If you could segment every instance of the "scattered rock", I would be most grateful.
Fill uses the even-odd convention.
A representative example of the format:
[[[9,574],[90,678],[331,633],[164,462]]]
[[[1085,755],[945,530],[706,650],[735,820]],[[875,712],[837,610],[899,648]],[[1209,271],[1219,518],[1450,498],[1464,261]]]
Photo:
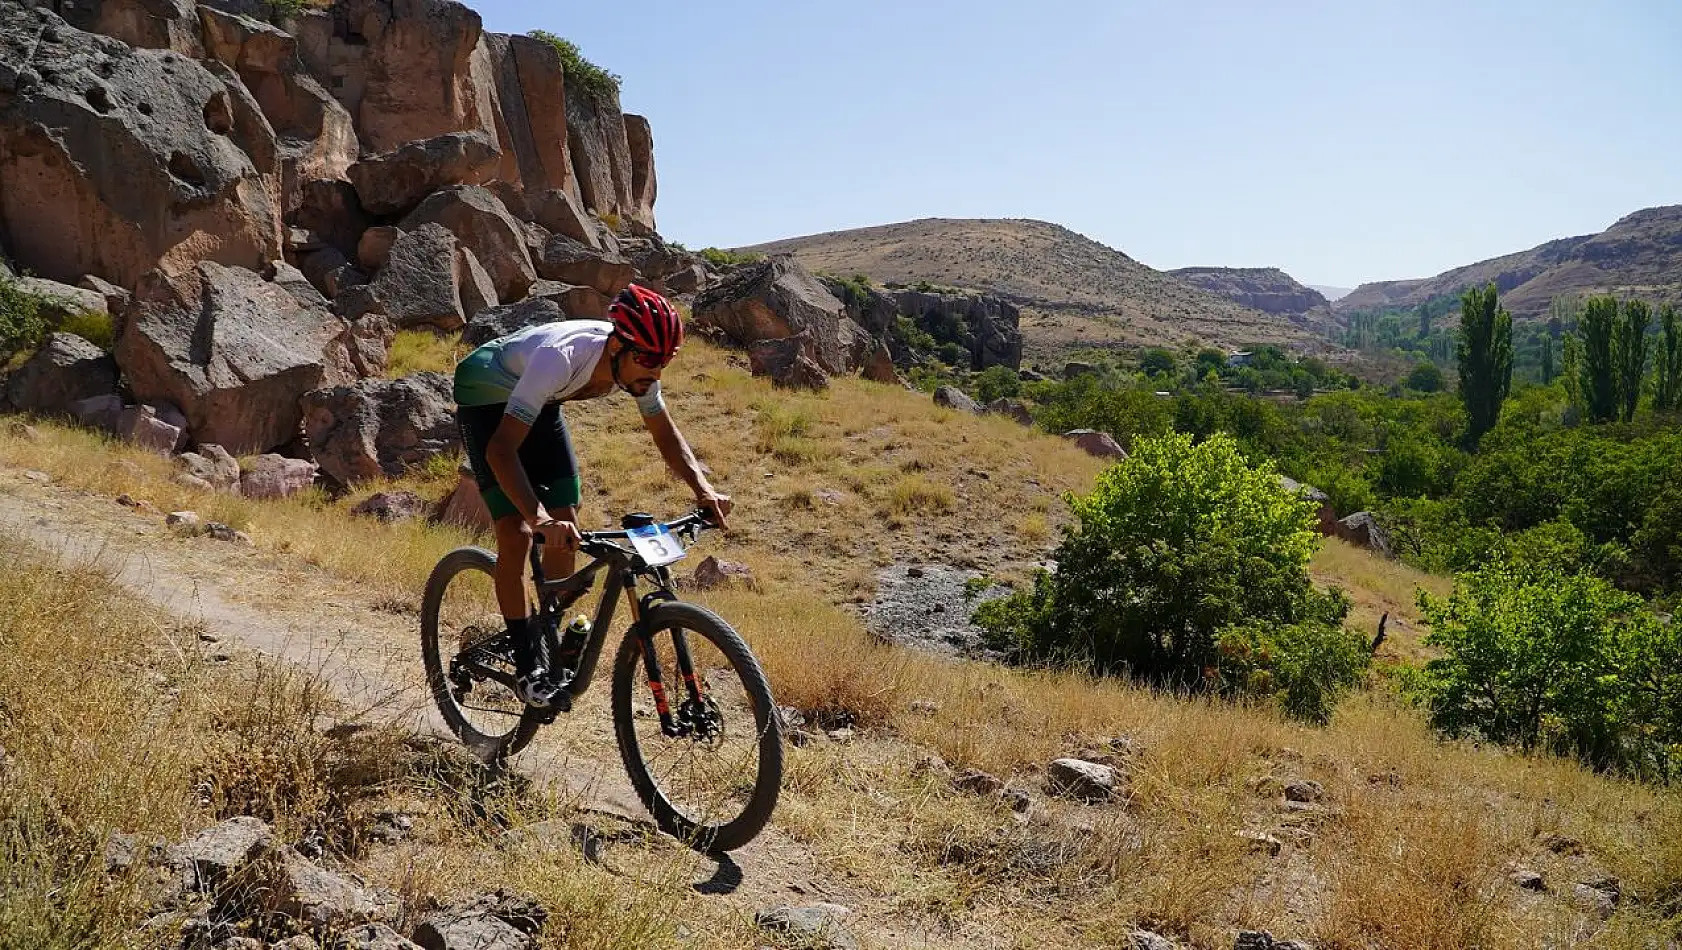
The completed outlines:
[[[931,774],[944,775],[950,771],[950,765],[938,754],[930,753],[920,757],[912,766],[912,774]]]
[[[397,523],[424,517],[432,507],[430,502],[414,492],[406,491],[378,492],[353,507],[352,514],[373,517],[385,523]]]
[[[385,924],[379,923],[372,923],[354,927],[341,934],[337,939],[334,950],[422,950],[419,946],[398,934]]]
[[[981,795],[991,795],[1002,791],[1005,787],[1004,781],[986,772],[972,769],[966,771],[953,779],[952,785],[955,790]]]
[[[758,591],[758,584],[747,564],[719,559],[710,555],[698,565],[692,574],[691,582],[697,589],[708,590],[724,587],[738,587]]]
[[[801,942],[801,946],[819,950],[858,950],[859,941],[841,922],[851,912],[832,904],[817,904],[802,906],[781,906],[759,912],[754,919],[761,929],[791,937]]]
[[[1047,774],[1049,791],[1055,794],[1091,802],[1106,801],[1113,795],[1116,785],[1116,772],[1112,767],[1073,758],[1061,758],[1049,763]]]
[[[70,406],[70,415],[80,423],[91,428],[114,432],[123,407],[122,398],[115,392],[77,401]]]
[[[1248,831],[1239,831],[1237,836],[1249,842],[1252,850],[1264,851],[1271,856],[1277,856],[1283,850],[1283,841],[1274,835],[1262,832]]]
[[[456,485],[440,504],[437,519],[439,523],[453,525],[471,530],[488,530],[493,526],[490,514],[477,485],[476,480],[470,468],[464,463],[459,473]]]
[[[118,416],[116,431],[119,437],[135,445],[165,454],[173,453],[187,442],[187,425],[185,417],[172,406],[166,404],[156,406],[143,404],[124,408]]]
[[[219,541],[249,545],[253,544],[251,537],[244,532],[235,530],[230,526],[220,522],[207,522],[204,526],[204,533],[213,539]]]
[[[413,819],[405,813],[391,810],[382,810],[373,816],[373,820],[369,827],[368,832],[370,838],[388,844],[394,844],[409,837],[414,825]]]
[[[1517,867],[1510,870],[1508,874],[1508,880],[1515,886],[1523,890],[1540,891],[1546,891],[1545,879],[1542,874],[1529,868]]]
[[[1089,429],[1075,429],[1063,433],[1064,437],[1071,439],[1082,449],[1090,455],[1101,458],[1110,458],[1127,459],[1127,453],[1109,434]]]
[[[498,893],[454,905],[424,919],[414,931],[413,940],[425,950],[529,950],[535,946],[534,936],[542,927],[547,914],[535,901]]]
[[[1001,397],[987,404],[986,409],[987,414],[1004,415],[1025,426],[1032,426],[1034,421],[1030,410],[1026,403],[1019,399]]]
[[[107,836],[103,849],[104,864],[108,873],[115,873],[129,870],[140,857],[139,841],[135,835],[113,831]]]
[[[344,486],[378,478],[400,476],[413,467],[460,444],[449,377],[429,370],[395,380],[365,379],[354,384],[312,391],[301,396],[304,431],[320,469]]]
[[[1070,361],[1065,364],[1062,377],[1066,380],[1071,380],[1083,375],[1094,375],[1098,374],[1098,368],[1093,364],[1077,361]]]
[[[919,715],[932,716],[938,713],[940,707],[935,701],[924,699],[919,699],[911,702],[909,706],[910,711]]]
[[[1616,911],[1621,901],[1621,890],[1617,889],[1615,879],[1612,888],[1603,888],[1596,883],[1582,882],[1573,885],[1573,897],[1577,904],[1602,920],[1610,918]]]
[[[826,736],[831,742],[842,743],[850,742],[855,736],[855,731],[850,728],[837,728],[827,731]]]
[[[167,856],[169,863],[180,873],[183,886],[187,891],[213,895],[226,885],[235,883],[239,875],[269,850],[273,841],[272,831],[265,822],[253,817],[234,817],[206,829],[189,839],[168,849]]]
[[[35,427],[17,420],[13,420],[7,429],[12,436],[33,443],[41,441],[41,435]]]
[[[270,944],[269,950],[321,950],[319,943],[308,935],[295,935],[295,936]]]
[[[1584,853],[1583,845],[1580,840],[1574,837],[1556,833],[1551,833],[1542,837],[1539,842],[1542,847],[1551,852],[1560,855],[1579,856]]]
[[[273,867],[270,881],[272,910],[307,926],[317,933],[331,933],[350,925],[394,918],[397,908],[381,901],[374,892],[345,876],[319,867],[294,850],[286,849]]]
[[[225,939],[214,945],[213,950],[271,950],[263,942],[255,938],[242,936],[234,936]],[[281,946],[280,943],[273,946]]]
[[[983,408],[960,389],[952,386],[943,386],[936,389],[933,395],[934,404],[954,410],[972,414],[981,414]]]
[[[1033,804],[1033,799],[1030,793],[1024,789],[1006,787],[1000,794],[1002,799],[1012,811],[1020,815],[1024,815],[1031,811]]]
[[[43,484],[49,484],[53,481],[52,476],[47,473],[36,470],[25,470],[22,474],[25,479]]]
[[[204,532],[204,527],[200,517],[195,511],[183,510],[167,514],[165,521],[166,525],[178,533],[187,536],[196,536]]]
[[[240,478],[239,462],[218,444],[200,444],[196,452],[186,452],[176,456],[175,462],[182,471],[219,490],[238,493]]]
[[[117,391],[117,365],[111,356],[93,344],[74,334],[57,332],[51,334],[40,348],[12,373],[7,381],[6,394],[15,409],[45,415],[71,414],[73,406],[80,401],[114,395]]]
[[[1176,945],[1167,938],[1151,931],[1139,929],[1134,931],[1129,935],[1127,950],[1177,950]]]
[[[1349,543],[1375,552],[1385,557],[1393,557],[1393,549],[1390,536],[1372,513],[1363,511],[1352,514],[1338,521],[1334,534]]]
[[[1320,783],[1309,780],[1299,780],[1288,783],[1284,788],[1283,793],[1286,800],[1294,802],[1317,802],[1321,800],[1324,794],[1324,790]]]
[[[187,472],[179,472],[171,478],[174,483],[190,490],[208,492],[214,491],[215,487],[207,480]]]
[[[245,497],[256,499],[273,499],[287,497],[307,489],[314,483],[317,467],[314,463],[298,459],[289,458],[276,454],[264,454],[251,459],[242,470],[240,490]]]

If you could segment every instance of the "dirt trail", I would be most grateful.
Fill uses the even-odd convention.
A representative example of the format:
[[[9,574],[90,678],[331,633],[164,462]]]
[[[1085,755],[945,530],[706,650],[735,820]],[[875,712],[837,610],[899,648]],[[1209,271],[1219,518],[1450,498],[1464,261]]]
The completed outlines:
[[[199,623],[222,644],[253,650],[318,672],[359,717],[374,722],[401,722],[419,731],[448,736],[424,689],[416,616],[379,608],[359,587],[260,548],[209,539],[177,537],[164,525],[162,515],[138,512],[104,497],[29,480],[21,469],[0,466],[0,532],[71,564],[96,563],[126,589],[184,619]],[[695,891],[727,901],[746,914],[773,904],[830,901],[855,909],[848,926],[877,947],[918,947],[951,941],[909,930],[890,898],[864,892],[823,867],[815,855],[772,825],[752,844],[722,860],[683,852]],[[605,683],[598,682],[568,717],[545,730],[513,765],[584,809],[647,824],[647,815],[632,791],[614,745]],[[614,843],[631,851],[598,855],[600,864],[633,878],[641,877],[638,845]],[[667,849],[660,859],[669,865],[674,849]]]

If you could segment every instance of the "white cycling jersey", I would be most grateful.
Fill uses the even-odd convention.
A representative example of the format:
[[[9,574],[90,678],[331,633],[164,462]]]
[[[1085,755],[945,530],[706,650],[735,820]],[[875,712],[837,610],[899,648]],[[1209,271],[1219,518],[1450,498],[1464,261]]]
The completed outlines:
[[[569,320],[534,325],[481,345],[458,364],[454,381],[454,398],[458,405],[473,406],[507,403],[506,413],[530,425],[546,403],[564,400],[581,390],[588,382],[612,334],[612,323],[600,320]],[[657,380],[643,396],[634,397],[643,416],[656,416],[666,411]]]

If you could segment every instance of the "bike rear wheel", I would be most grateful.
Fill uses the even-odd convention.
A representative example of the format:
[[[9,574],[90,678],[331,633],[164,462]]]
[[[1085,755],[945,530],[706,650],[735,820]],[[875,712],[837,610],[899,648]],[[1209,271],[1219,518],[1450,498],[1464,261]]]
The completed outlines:
[[[620,751],[635,790],[662,830],[703,851],[729,851],[749,843],[768,823],[779,796],[783,764],[783,736],[767,678],[744,641],[723,619],[701,607],[680,601],[657,604],[644,618],[647,638],[627,633],[615,659],[612,700],[615,729]],[[668,709],[674,729],[663,729],[662,708]]]
[[[494,592],[495,554],[475,546],[455,549],[442,558],[428,579],[421,608],[421,648],[430,692],[446,725],[475,755],[488,764],[510,757],[528,744],[544,720],[544,712],[528,708],[512,691],[514,672],[510,645],[503,641],[505,626]]]

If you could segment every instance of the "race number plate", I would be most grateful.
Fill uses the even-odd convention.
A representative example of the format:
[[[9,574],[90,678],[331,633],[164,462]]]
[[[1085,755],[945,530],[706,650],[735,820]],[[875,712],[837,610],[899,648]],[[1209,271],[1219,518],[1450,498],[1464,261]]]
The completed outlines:
[[[628,536],[635,550],[650,567],[656,567],[676,561],[686,556],[686,552],[678,541],[663,525],[653,525],[646,527],[629,529]]]

